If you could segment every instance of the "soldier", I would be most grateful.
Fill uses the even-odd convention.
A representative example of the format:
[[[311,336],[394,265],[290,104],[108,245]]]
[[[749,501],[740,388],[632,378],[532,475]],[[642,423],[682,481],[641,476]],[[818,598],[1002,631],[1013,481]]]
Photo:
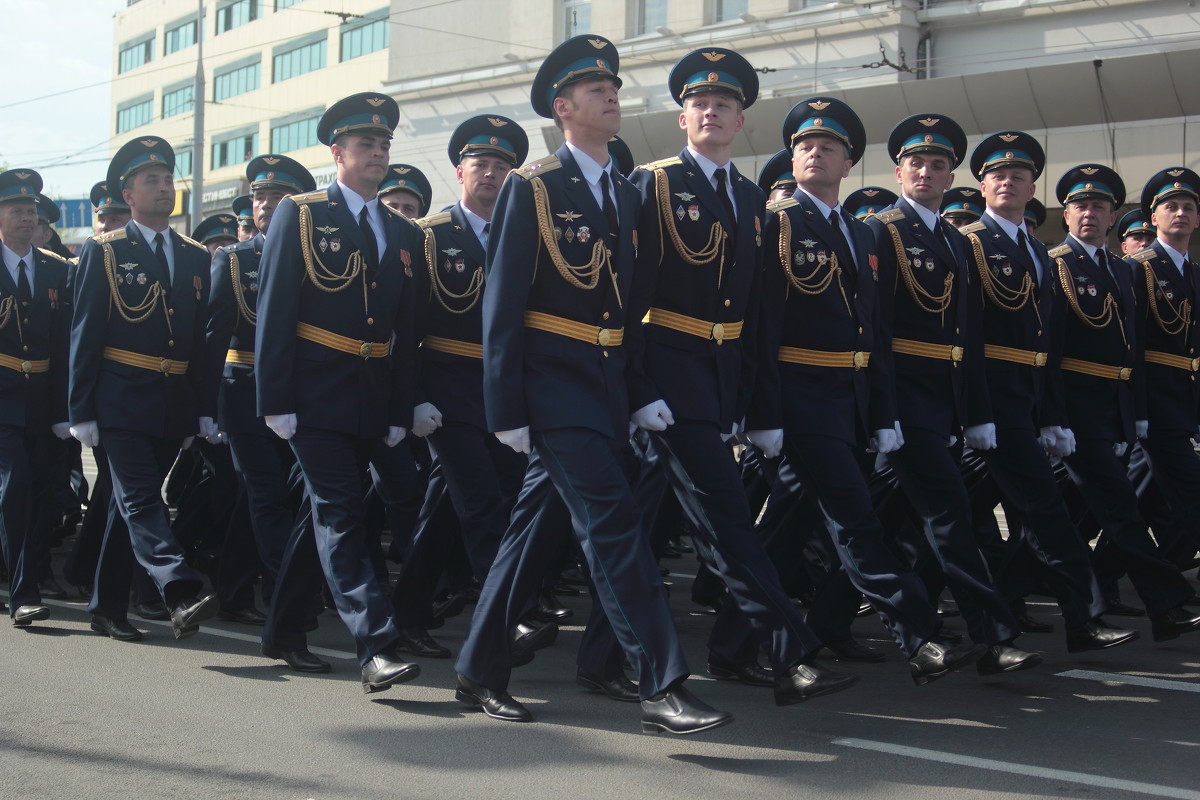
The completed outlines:
[[[628,330],[631,368],[630,394],[634,423],[650,432],[651,440],[710,563],[727,585],[731,598],[722,607],[709,642],[708,672],[718,678],[734,678],[753,685],[773,685],[776,705],[786,705],[849,688],[859,678],[813,667],[812,658],[821,645],[781,586],[777,572],[758,541],[737,465],[721,435],[735,432],[744,415],[757,354],[744,341],[755,342],[765,202],[757,186],[739,173],[730,160],[733,142],[744,126],[743,110],[757,100],[758,82],[754,69],[740,54],[721,48],[708,48],[687,55],[673,67],[669,79],[670,93],[683,110],[678,120],[688,143],[678,156],[640,166],[630,178],[643,199],[638,225],[637,278],[652,287],[640,305],[630,305],[633,319],[646,319],[646,325]],[[766,674],[757,663],[759,647],[768,650],[772,671]],[[728,635],[749,623],[756,635],[743,647],[744,636]]]
[[[759,173],[757,184],[763,191],[768,203],[772,203],[792,196],[796,190],[797,184],[792,169],[792,154],[789,148],[784,148],[773,155]]]
[[[978,189],[969,187],[955,187],[946,191],[943,197],[941,208],[941,214],[955,229],[960,229],[980,219],[985,209],[982,195]]]
[[[258,231],[254,221],[253,201],[252,194],[246,194],[235,197],[232,204],[232,210],[237,220],[237,236],[239,242],[251,239]]]
[[[68,262],[51,252],[32,246],[38,227],[36,201],[43,181],[34,170],[13,169],[0,173],[0,339],[0,547],[9,575],[9,614],[15,627],[24,627],[50,616],[50,609],[43,604],[39,584],[47,557],[48,541],[41,535],[51,488],[49,470],[58,450],[56,439],[67,438],[67,366],[71,302],[67,287]]]
[[[1148,248],[1155,241],[1157,234],[1155,227],[1147,220],[1140,208],[1135,208],[1122,216],[1116,226],[1118,238],[1124,255],[1129,256]]]
[[[413,402],[412,371],[415,359],[413,270],[425,269],[419,229],[380,203],[375,190],[386,175],[392,134],[400,114],[394,99],[373,91],[344,98],[329,108],[318,123],[318,140],[330,147],[338,177],[327,189],[284,198],[274,210],[260,265],[255,367],[259,412],[270,429],[290,443],[303,472],[311,503],[317,548],[338,612],[355,638],[364,692],[376,692],[418,676],[419,666],[404,661],[394,649],[398,634],[365,547],[363,503],[368,454],[374,440],[396,447],[411,427]]]
[[[220,248],[227,245],[235,244],[239,241],[236,217],[231,214],[221,213],[204,218],[192,231],[192,238],[207,248],[211,257]]]
[[[867,186],[853,192],[846,197],[843,204],[847,211],[857,218],[865,222],[896,202],[898,196],[892,191],[876,186]]]
[[[380,183],[377,192],[381,201],[395,212],[408,219],[415,220],[428,214],[432,198],[432,190],[429,182],[421,170],[411,165],[399,163],[389,165],[387,177]]]
[[[643,730],[691,734],[729,723],[733,716],[710,708],[683,686],[687,670],[662,584],[623,465],[628,453],[628,407],[623,340],[628,310],[638,302],[634,271],[637,194],[627,180],[613,172],[607,144],[621,127],[617,47],[602,37],[583,34],[560,44],[541,65],[530,92],[534,111],[560,126],[567,141],[557,152],[511,173],[498,198],[488,250],[488,274],[483,297],[484,394],[488,425],[502,443],[521,453],[532,453],[522,494],[478,602],[469,635],[458,661],[457,698],[501,720],[528,722],[532,715],[506,692],[511,667],[508,631],[533,597],[555,547],[534,523],[549,480],[567,506],[605,615],[639,680]],[[620,653],[610,653],[595,609],[580,651],[603,644],[605,673],[585,676],[600,683],[622,678]]]
[[[93,186],[90,193],[90,198],[96,218],[95,235],[101,235],[122,228],[128,223],[130,216],[130,210],[128,205],[108,191],[106,182],[100,181]]]
[[[170,515],[160,491],[180,447],[199,427],[198,399],[204,379],[203,340],[209,257],[203,246],[172,231],[168,223],[175,200],[173,177],[174,151],[166,141],[152,136],[127,142],[111,160],[106,183],[130,205],[132,220],[126,227],[89,239],[83,247],[77,273],[71,347],[70,408],[73,435],[86,446],[95,447],[102,437],[111,472],[114,497],[128,528],[128,539],[111,526],[102,545],[91,603],[92,630],[126,641],[141,637],[126,621],[129,578],[129,548],[151,576],[171,614],[172,631],[177,640],[197,633],[200,622],[215,615],[219,607],[215,593],[201,596],[202,578],[185,562],[184,553],[170,530]]]

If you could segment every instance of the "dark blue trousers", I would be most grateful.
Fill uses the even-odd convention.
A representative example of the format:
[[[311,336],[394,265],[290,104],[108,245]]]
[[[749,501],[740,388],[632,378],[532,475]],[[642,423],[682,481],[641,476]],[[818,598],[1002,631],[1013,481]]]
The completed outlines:
[[[275,583],[297,514],[288,478],[296,459],[286,442],[273,435],[267,436],[242,433],[228,433],[232,458],[244,481],[254,537],[263,572],[263,595],[268,598],[273,595]]]
[[[52,435],[47,432],[35,433],[13,426],[0,426],[0,544],[9,573],[10,592],[9,609],[10,617],[21,605],[36,605],[41,603],[39,584],[47,542],[36,533],[35,522],[37,502],[35,497],[49,488],[47,471],[50,465],[46,437]]]

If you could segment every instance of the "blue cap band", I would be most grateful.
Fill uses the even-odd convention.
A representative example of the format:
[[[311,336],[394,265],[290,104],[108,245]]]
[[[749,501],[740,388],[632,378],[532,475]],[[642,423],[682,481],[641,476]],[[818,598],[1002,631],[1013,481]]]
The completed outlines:
[[[1005,166],[1019,166],[1028,168],[1037,173],[1038,169],[1034,160],[1028,153],[1020,150],[995,151],[984,161],[980,170],[981,175],[987,171]]]
[[[947,204],[941,213],[965,212],[982,217],[983,209],[972,206],[972,204],[964,201]]]
[[[382,115],[377,113],[363,113],[349,116],[339,121],[330,131],[331,139],[344,133],[365,129],[377,129],[383,131],[390,136],[395,126],[392,122]]]
[[[548,105],[552,107],[554,100],[566,85],[589,75],[607,76],[616,78],[616,74],[609,66],[605,59],[597,58],[586,58],[572,62],[556,75],[549,88],[546,97]]]
[[[293,189],[297,191],[301,191],[301,184],[299,180],[289,174],[272,170],[259,172],[250,183],[251,189],[258,188],[264,188],[263,183],[268,185],[275,184],[285,186]]]
[[[155,152],[151,152],[142,155],[136,156],[126,164],[120,176],[120,180],[123,182],[138,170],[149,165],[158,164],[164,166],[169,170],[173,169],[173,164],[163,159],[161,155]]]
[[[741,100],[745,97],[743,88],[739,80],[731,74],[726,72],[713,70],[705,70],[692,75],[684,84],[680,94],[681,98],[686,96],[691,92],[703,90],[723,90],[731,93]]]
[[[842,141],[848,148],[853,149],[849,134],[843,126],[839,124],[836,120],[819,116],[812,116],[802,121],[798,130],[791,136],[791,142],[794,146],[797,139],[810,135],[825,135]]]
[[[915,151],[932,150],[943,151],[953,159],[957,157],[953,143],[946,137],[937,133],[920,133],[912,136],[905,140],[899,149],[897,159]]]
[[[15,184],[6,187],[0,190],[0,202],[12,200],[25,199],[35,202],[39,189],[32,185],[22,184]]]
[[[498,152],[506,156],[515,163],[516,155],[514,145],[506,139],[482,134],[469,139],[459,152],[461,156],[471,151],[486,150]]]
[[[1093,181],[1080,183],[1075,185],[1066,193],[1065,202],[1069,203],[1075,200],[1096,196],[1102,197],[1115,203],[1115,192],[1106,184]]]
[[[1176,181],[1171,184],[1164,186],[1157,191],[1149,208],[1153,209],[1162,201],[1171,196],[1178,194],[1187,194],[1200,203],[1200,195],[1195,188],[1190,185]]]
[[[417,196],[420,200],[424,201],[424,195],[419,186],[404,179],[387,179],[379,185],[376,193],[380,195],[393,190],[405,190]]]

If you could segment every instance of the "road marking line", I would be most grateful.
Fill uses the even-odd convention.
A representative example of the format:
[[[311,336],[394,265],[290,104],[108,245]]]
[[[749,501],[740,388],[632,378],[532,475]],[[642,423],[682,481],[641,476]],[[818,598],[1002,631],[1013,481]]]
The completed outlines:
[[[1196,693],[1200,693],[1200,683],[1176,680],[1162,679],[1086,670],[1069,670],[1060,673],[1056,673],[1055,677],[1064,677],[1152,688]]]
[[[1077,772],[1001,761],[933,750],[853,738],[834,739],[832,744],[959,766],[1084,785],[1180,800],[1200,800],[1200,792],[1192,790]]]

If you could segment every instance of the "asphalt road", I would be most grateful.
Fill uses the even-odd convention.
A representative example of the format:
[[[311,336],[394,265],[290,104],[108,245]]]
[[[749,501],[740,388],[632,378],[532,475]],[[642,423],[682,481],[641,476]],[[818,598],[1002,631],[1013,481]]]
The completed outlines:
[[[0,798],[354,798],[756,798],[872,798],[938,800],[986,798],[1200,798],[1200,633],[1161,646],[1151,643],[1147,620],[1131,620],[1143,639],[1110,652],[1069,656],[1053,606],[1034,607],[1038,615],[1054,619],[1058,634],[1023,636],[1022,646],[1043,651],[1047,660],[1037,670],[997,679],[981,679],[971,670],[918,689],[909,679],[903,658],[874,617],[856,621],[856,635],[888,649],[888,663],[838,667],[864,676],[850,692],[778,709],[769,691],[704,678],[705,638],[712,619],[690,606],[686,576],[674,576],[673,605],[693,670],[692,688],[709,703],[735,713],[735,724],[694,738],[641,734],[636,705],[613,702],[574,686],[574,652],[580,629],[565,627],[557,643],[515,673],[510,691],[535,713],[531,724],[500,723],[462,707],[453,699],[453,661],[424,660],[418,680],[369,697],[362,693],[351,640],[335,614],[327,610],[309,644],[336,665],[332,675],[304,676],[259,655],[255,629],[228,623],[207,624],[194,638],[176,643],[167,625],[130,619],[148,634],[144,643],[121,644],[90,632],[82,599],[52,602],[54,618],[27,630],[0,627]],[[457,651],[469,618],[464,613],[434,635]],[[590,599],[564,598],[582,620]],[[687,572],[687,560],[670,564]]]

